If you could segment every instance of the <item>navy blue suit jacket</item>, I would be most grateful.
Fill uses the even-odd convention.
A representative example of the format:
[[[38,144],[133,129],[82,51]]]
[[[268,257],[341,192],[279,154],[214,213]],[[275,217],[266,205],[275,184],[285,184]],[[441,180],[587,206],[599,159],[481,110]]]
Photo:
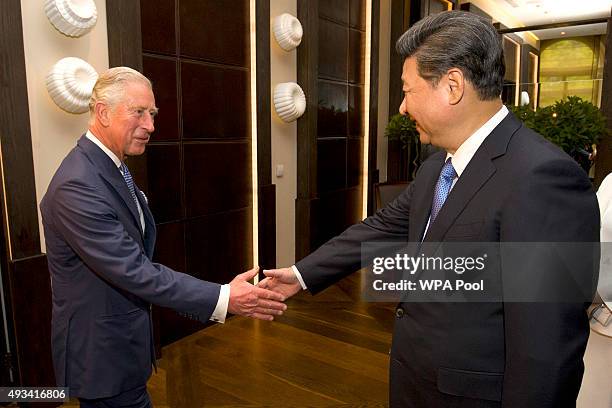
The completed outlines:
[[[571,264],[576,288],[588,288],[583,301],[542,302],[403,302],[395,322],[390,365],[390,407],[514,407],[553,408],[574,406],[583,374],[583,356],[589,333],[586,309],[592,298],[597,280],[599,262],[590,249],[596,245],[578,245],[571,255],[586,254],[569,260],[560,257],[550,260],[548,270],[534,270],[529,258],[514,260],[512,269],[502,262],[500,275],[491,277],[490,293],[500,292],[508,287],[528,289],[529,275],[533,273],[533,283],[548,282],[555,289],[556,280],[569,275],[563,273]],[[361,267],[361,243],[377,241],[442,242],[521,242],[598,243],[600,226],[597,200],[587,175],[570,157],[522,124],[513,114],[509,113],[484,141],[454,186],[438,215],[423,237],[429,217],[435,186],[446,157],[446,152],[436,153],[421,166],[415,179],[397,199],[371,217],[351,227],[296,264],[310,291],[316,293]]]
[[[94,143],[82,135],[75,148],[65,158],[54,176],[40,205],[46,242],[48,260],[52,283],[52,349],[57,385],[70,387],[70,396],[92,399],[112,396],[144,384],[150,376],[154,355],[152,336],[151,304],[169,307],[202,321],[209,319],[218,301],[220,285],[200,280],[151,261],[155,243],[155,222],[143,195],[136,187],[136,194],[144,214],[146,229],[143,235],[136,205],[119,170],[111,159]]]

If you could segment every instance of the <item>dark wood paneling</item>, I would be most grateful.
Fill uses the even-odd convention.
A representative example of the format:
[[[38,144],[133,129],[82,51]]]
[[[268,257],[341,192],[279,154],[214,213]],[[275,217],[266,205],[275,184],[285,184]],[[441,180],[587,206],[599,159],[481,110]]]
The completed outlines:
[[[361,187],[338,190],[325,194],[321,194],[319,201],[316,204],[316,223],[312,246],[316,249],[332,237],[341,233],[348,227],[355,223],[355,219],[359,219],[361,215]]]
[[[32,152],[27,86],[22,31],[21,9],[19,0],[0,1],[0,64],[2,68],[0,75],[0,140],[4,181],[4,195],[8,225],[4,224],[5,232],[8,232],[9,255],[14,260],[40,254],[40,244]]]
[[[258,216],[259,220],[258,227],[259,251],[259,265],[262,269],[271,269],[276,267],[276,196],[275,185],[271,184],[266,186],[260,186],[258,197]]]
[[[256,57],[257,65],[256,78],[257,100],[257,150],[258,172],[258,185],[269,185],[272,183],[271,130],[271,84],[270,61],[270,0],[257,0],[256,5],[256,25],[257,29],[256,36]]]
[[[318,84],[319,22],[319,1],[305,0],[297,0],[298,18],[302,24],[304,34],[301,44],[297,49],[297,72],[298,82],[304,90],[307,100],[307,108],[304,115],[298,120],[297,151],[297,186],[295,239],[296,243],[296,260],[300,259],[311,252],[313,204],[317,196],[317,128],[318,106]]]
[[[184,166],[186,209],[187,218],[248,207],[251,206],[251,146],[249,141],[242,142],[204,143],[184,143]]]
[[[336,83],[323,80],[318,82],[319,99],[317,125],[319,138],[330,137],[346,137],[347,133],[348,107],[348,88],[346,83]]]
[[[187,240],[186,241],[186,272],[199,278],[220,283],[229,283],[235,275],[250,269],[252,262],[252,208],[248,208],[240,210],[191,219],[185,222]]]
[[[272,183],[271,130],[271,103],[270,52],[270,0],[256,0],[256,24],[257,30],[256,34],[257,64],[256,80],[257,96],[257,154],[258,188],[258,246],[259,264],[262,269],[276,268],[276,192],[275,187]]]
[[[187,139],[196,138],[220,138],[245,139],[250,138],[249,74],[247,70],[229,68],[193,62],[183,61],[181,63],[181,83],[183,127],[183,138]]]
[[[371,40],[371,55],[376,57],[371,58],[370,73],[370,90],[369,113],[369,131],[368,162],[368,184],[367,188],[368,202],[367,214],[372,215],[375,210],[375,204],[374,185],[379,182],[379,172],[377,162],[378,119],[378,109],[379,111],[378,96],[379,60],[376,56],[379,56],[380,41],[379,37],[380,21],[380,0],[372,0],[371,30],[373,34]]]
[[[345,221],[356,222],[361,218],[361,198],[354,199],[354,195],[360,196],[363,166],[363,147],[364,124],[363,88],[352,84],[364,84],[365,62],[365,2],[358,0],[332,1],[305,1],[298,1],[298,16],[304,27],[306,40],[298,49],[298,80],[307,94],[309,111],[312,103],[316,102],[317,112],[316,119],[306,115],[298,122],[298,198],[296,202],[296,258],[301,259],[325,240],[330,238],[339,230],[323,218],[328,217],[342,220],[341,225],[347,225]],[[322,207],[317,199],[318,194],[325,194],[327,204]],[[378,22],[376,22],[372,37],[378,39]],[[349,195],[343,193],[349,184],[355,187]],[[370,149],[371,156],[375,161],[375,150]],[[323,214],[321,207],[332,212]],[[373,18],[378,21],[378,10]],[[373,7],[380,7],[378,0]],[[372,77],[376,85],[378,79]]]
[[[346,81],[348,73],[348,28],[333,22],[324,19],[320,19],[319,24],[319,78],[326,78]]]
[[[363,138],[349,138],[347,141],[347,187],[357,187],[362,183],[363,155]]]
[[[319,16],[325,18],[330,19],[343,24],[343,25],[347,25],[349,22],[349,0],[318,0]]]
[[[181,175],[180,148],[179,143],[166,145],[151,144],[147,147],[146,154],[146,167],[147,179],[146,188],[140,187],[148,197],[148,203],[157,223],[161,223],[179,219],[183,217],[183,206],[181,194]]]
[[[318,187],[320,194],[338,189],[342,189],[346,187],[346,138],[339,138],[337,139],[320,139],[318,142]]]
[[[140,1],[140,13],[142,32],[142,50],[149,52],[176,55],[176,48],[175,11],[176,7],[175,0],[156,0],[153,5],[150,1]]]
[[[249,67],[249,32],[249,0],[216,0],[212,1],[192,0],[180,0],[179,4],[180,22],[180,52],[182,56],[196,58],[219,63],[230,64],[245,67]]]
[[[363,31],[366,29],[366,8],[364,5],[364,0],[350,0],[349,11],[349,26],[355,28],[359,29]]]
[[[361,31],[353,29],[349,29],[349,44],[348,67],[348,81],[353,83],[364,84],[365,60],[365,33]]]
[[[155,122],[155,130],[152,136],[152,141],[178,140],[179,136],[178,111],[177,90],[177,64],[176,59],[171,58],[159,57],[152,55],[143,55],[143,74],[152,81],[156,104],[159,109],[160,115],[157,116]]]
[[[122,66],[127,66],[142,72],[142,39],[140,13],[140,0],[124,1],[126,0],[106,0],[107,26],[108,47],[109,55],[109,67]]]
[[[411,6],[419,5],[416,9],[420,9],[420,1],[414,1],[408,2],[405,0],[391,0],[391,25],[390,42],[389,46],[391,50],[389,66],[390,71],[389,80],[389,118],[398,113],[398,110],[403,98],[401,75],[404,60],[397,54],[395,46],[397,41],[407,28],[409,17],[412,13],[421,13],[417,10],[411,10]],[[405,172],[401,172],[402,168],[401,164],[402,160],[401,144],[396,141],[388,141],[387,174],[387,182],[394,182],[406,179]]]
[[[183,220],[174,222],[164,223],[157,225],[157,236],[155,250],[154,261],[167,266],[177,271],[186,271],[185,252],[185,233]]]
[[[612,172],[612,18],[609,17],[607,27],[606,48],[602,88],[601,110],[607,120],[607,127],[609,131],[608,135],[604,136],[599,144],[598,155],[596,162],[595,179],[595,183],[598,187],[607,174]]]
[[[14,322],[14,331],[17,345],[16,352],[19,369],[19,376],[18,383],[25,386],[56,386],[55,379],[52,367],[51,352],[51,314],[52,306],[50,281],[46,256],[40,254],[32,257],[23,258],[10,263],[9,268],[9,274],[12,310],[12,315],[8,318]]]
[[[160,113],[156,124],[157,130],[144,156],[130,159],[131,170],[139,186],[148,193],[153,213],[158,223],[158,242],[156,259],[176,269],[210,280],[222,277],[225,281],[247,268],[252,260],[252,212],[251,208],[249,67],[250,63],[249,4],[248,0],[164,0],[141,13],[148,26],[143,27],[144,44],[141,45],[140,2],[135,2],[138,13],[127,18],[121,15],[123,0],[109,0],[106,6],[112,8],[108,15],[117,21],[109,23],[119,41],[109,43],[111,64],[120,65],[129,53],[136,59],[142,58],[142,45],[148,51],[145,71],[153,80]],[[258,94],[258,134],[263,144],[257,147],[264,167],[270,161],[269,118],[270,114],[269,53],[262,44],[269,46],[269,0],[257,0],[258,26],[258,66],[265,67],[257,74]],[[206,326],[181,317],[169,309],[155,308],[162,346]],[[261,167],[259,183],[266,205],[261,211],[269,211],[271,170]],[[189,219],[185,216],[198,216],[215,211],[214,217]],[[222,268],[218,265],[240,261],[240,267]],[[216,270],[212,270],[205,260],[214,258]],[[137,42],[132,34],[137,23]],[[199,139],[210,139],[204,143],[194,142]],[[227,245],[229,235],[234,246]],[[176,63],[171,56],[176,50]],[[170,219],[177,222],[163,223]]]
[[[0,242],[4,246],[0,250],[4,297],[6,303],[8,339],[13,354],[5,363],[13,364],[14,383],[26,386],[55,386],[50,347],[51,291],[46,256],[41,254],[32,153],[27,85],[22,30],[21,4],[19,0],[0,1],[0,63],[2,67],[0,75],[0,142],[2,153],[2,173],[4,181],[1,191],[0,203],[2,207],[2,226]]]
[[[364,109],[363,105],[364,95],[363,86],[351,86],[347,87],[349,92],[348,97],[348,136],[363,137],[364,133],[364,123],[363,119]]]

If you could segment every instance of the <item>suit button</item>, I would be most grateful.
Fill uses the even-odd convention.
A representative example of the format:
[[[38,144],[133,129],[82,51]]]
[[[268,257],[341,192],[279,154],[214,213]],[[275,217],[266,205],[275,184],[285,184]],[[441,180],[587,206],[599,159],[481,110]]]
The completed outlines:
[[[402,307],[398,307],[396,310],[396,314],[395,312],[397,318],[402,318],[404,315],[404,309]]]

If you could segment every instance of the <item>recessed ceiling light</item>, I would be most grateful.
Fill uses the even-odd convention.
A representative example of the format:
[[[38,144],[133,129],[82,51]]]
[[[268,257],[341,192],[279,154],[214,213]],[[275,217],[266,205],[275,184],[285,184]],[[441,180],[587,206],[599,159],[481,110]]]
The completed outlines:
[[[564,35],[567,33],[564,31],[563,31],[559,34]]]

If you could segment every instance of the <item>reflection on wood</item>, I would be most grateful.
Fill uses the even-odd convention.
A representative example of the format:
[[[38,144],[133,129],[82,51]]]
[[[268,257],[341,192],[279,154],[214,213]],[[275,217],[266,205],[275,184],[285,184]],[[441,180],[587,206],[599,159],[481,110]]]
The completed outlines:
[[[304,292],[288,302],[289,308],[285,315],[274,322],[262,322],[235,316],[222,325],[215,325],[180,340],[164,348],[157,373],[152,376],[148,385],[154,406],[159,408],[210,407],[279,407],[298,406],[319,407],[342,406],[387,407],[388,368],[388,352],[390,348],[394,308],[391,304],[360,302],[361,275],[357,272],[315,297]]]

